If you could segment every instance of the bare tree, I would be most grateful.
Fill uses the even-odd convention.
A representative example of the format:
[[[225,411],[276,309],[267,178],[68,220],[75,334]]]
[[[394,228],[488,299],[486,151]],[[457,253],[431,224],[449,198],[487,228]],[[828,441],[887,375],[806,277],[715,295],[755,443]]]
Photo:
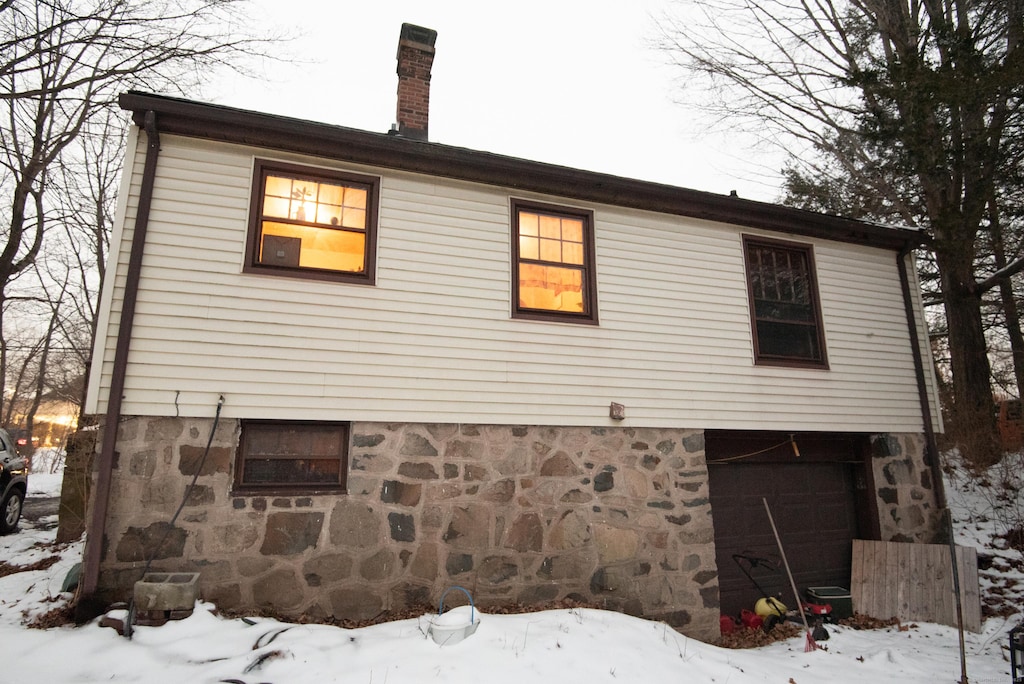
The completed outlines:
[[[953,392],[951,422],[968,438],[970,455],[981,463],[994,457],[992,388],[982,312],[984,294],[1024,265],[1017,261],[992,274],[979,273],[979,238],[991,216],[988,205],[1005,179],[1007,149],[1020,140],[1024,70],[1021,40],[1023,7],[1020,0],[706,0],[686,15],[663,20],[662,45],[693,82],[703,83],[711,97],[702,107],[733,125],[750,125],[768,138],[796,150],[792,163],[815,175],[814,161],[826,157],[839,166],[843,178],[856,180],[865,195],[872,191],[876,208],[929,231],[946,321]]]
[[[80,244],[79,280],[88,284],[81,296],[65,298],[81,310],[77,313],[94,325],[98,284],[90,272],[93,268],[101,279],[107,247],[111,203],[119,169],[124,124],[110,115],[119,92],[133,88],[184,93],[203,81],[212,69],[227,67],[243,70],[248,57],[262,54],[275,37],[254,35],[245,30],[244,0],[4,0],[0,5],[0,207],[5,215],[0,218],[0,378],[8,377],[4,342],[10,322],[6,302],[11,296],[26,296],[16,287],[38,288],[32,278],[17,280],[35,264],[45,243],[60,232],[63,239]],[[86,172],[84,176],[67,172],[75,163]],[[74,206],[83,196],[92,199],[87,206]],[[58,315],[57,322],[70,320]]]
[[[63,305],[65,311],[59,332],[74,355],[72,363],[80,369],[82,390],[87,386],[93,343],[96,332],[99,298],[105,278],[106,263],[125,149],[124,121],[112,110],[106,109],[94,119],[73,148],[62,155],[58,162],[58,179],[55,200],[59,202],[62,233],[51,235],[52,255],[59,263],[59,270],[66,272],[73,281]]]

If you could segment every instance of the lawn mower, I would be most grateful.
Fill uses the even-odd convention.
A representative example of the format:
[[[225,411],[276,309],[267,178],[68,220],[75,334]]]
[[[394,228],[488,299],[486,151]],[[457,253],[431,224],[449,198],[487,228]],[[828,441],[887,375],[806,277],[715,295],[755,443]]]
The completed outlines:
[[[782,621],[790,618],[800,622],[800,617],[793,614],[781,600],[781,597],[771,596],[767,593],[754,577],[752,572],[753,568],[762,567],[774,572],[780,571],[778,562],[760,557],[744,554],[733,554],[733,559],[743,573],[751,582],[761,595],[755,604],[753,614],[760,617],[762,629],[769,631]],[[801,606],[805,615],[814,617],[813,639],[818,640],[828,640],[828,634],[821,623],[830,621],[832,610],[830,604],[821,604],[801,602]],[[740,621],[749,627],[756,623],[749,611],[745,611]]]

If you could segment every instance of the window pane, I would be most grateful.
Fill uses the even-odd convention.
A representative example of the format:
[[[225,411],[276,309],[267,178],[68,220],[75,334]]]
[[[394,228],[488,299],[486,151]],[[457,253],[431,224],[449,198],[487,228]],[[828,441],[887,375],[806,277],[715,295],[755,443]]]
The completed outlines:
[[[273,222],[264,222],[262,248],[259,255],[260,263],[271,265],[323,269],[357,273],[365,270],[366,233]]]
[[[562,219],[561,228],[563,240],[580,243],[582,244],[583,240],[583,222],[579,220],[567,219]]]
[[[325,269],[350,272],[362,272],[365,266],[365,234],[341,230],[323,229],[310,229],[311,237],[303,242],[303,248],[299,265],[303,267]]]
[[[317,206],[316,222],[321,224],[337,226],[341,224],[342,208],[337,205],[320,203]]]
[[[340,460],[304,459],[247,459],[245,464],[244,483],[252,484],[339,484]]]
[[[345,208],[343,211],[342,226],[352,228],[364,228],[366,224],[366,214],[365,210],[359,209]]]
[[[561,239],[561,219],[549,216],[541,216],[539,224],[540,236],[544,238]]]
[[[367,209],[367,193],[366,189],[347,187],[345,190],[344,206],[357,209]]]
[[[274,454],[279,452],[279,436],[277,432],[255,427],[247,430],[247,446],[249,454],[256,456],[268,454]]]
[[[345,190],[344,186],[326,183],[319,183],[318,203],[339,206],[343,204]]]
[[[292,179],[279,176],[272,175],[267,177],[265,187],[265,195],[270,196],[289,198],[292,196]]]
[[[562,268],[532,264],[520,264],[519,306],[526,308],[554,311],[577,312],[583,311],[582,283],[582,272],[577,269]]]
[[[533,259],[535,260],[540,258],[539,249],[539,240],[535,237],[522,236],[519,238],[520,252],[520,258],[527,259]]]
[[[566,263],[571,264],[582,265],[584,261],[584,254],[583,245],[579,243],[567,242],[562,243],[562,260]]]
[[[329,431],[320,431],[312,432],[310,436],[310,454],[316,456],[340,456],[343,452],[343,448],[342,433],[336,429]]]
[[[293,200],[291,204],[292,212],[290,217],[298,221],[312,221],[315,217],[315,206],[311,203],[297,200]]]
[[[558,240],[544,239],[540,239],[540,259],[544,261],[558,262],[562,261],[561,247],[562,243]]]
[[[821,359],[816,328],[812,326],[763,321],[758,321],[757,328],[759,351],[762,355],[784,358],[791,358],[817,360]]]
[[[814,309],[808,305],[793,304],[769,300],[755,300],[755,314],[758,319],[766,319],[780,321],[796,321],[808,323],[814,323]]]
[[[536,214],[525,212],[520,212],[519,217],[519,231],[520,235],[526,235],[535,236],[539,235],[539,216]]]
[[[290,200],[283,198],[271,197],[269,196],[265,198],[263,208],[263,215],[276,218],[287,218],[290,210]]]

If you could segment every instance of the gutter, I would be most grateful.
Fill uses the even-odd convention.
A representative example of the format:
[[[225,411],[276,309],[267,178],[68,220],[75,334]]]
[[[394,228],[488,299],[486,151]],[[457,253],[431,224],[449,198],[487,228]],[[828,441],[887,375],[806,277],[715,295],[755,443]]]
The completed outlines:
[[[75,611],[76,621],[83,622],[102,613],[105,607],[100,605],[95,595],[98,587],[99,572],[104,546],[105,525],[108,511],[112,477],[127,365],[147,230],[148,226],[160,144],[155,112],[151,110],[146,112],[141,124],[147,134],[148,142],[131,248],[119,326],[101,445],[97,466],[97,477],[90,516],[88,522],[82,574]]]

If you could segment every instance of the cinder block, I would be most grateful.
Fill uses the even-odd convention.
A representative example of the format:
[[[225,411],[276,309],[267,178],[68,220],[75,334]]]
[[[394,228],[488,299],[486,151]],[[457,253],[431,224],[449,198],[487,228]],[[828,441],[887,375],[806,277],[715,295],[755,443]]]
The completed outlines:
[[[199,597],[199,573],[148,573],[134,585],[134,603],[137,611],[191,611]]]

